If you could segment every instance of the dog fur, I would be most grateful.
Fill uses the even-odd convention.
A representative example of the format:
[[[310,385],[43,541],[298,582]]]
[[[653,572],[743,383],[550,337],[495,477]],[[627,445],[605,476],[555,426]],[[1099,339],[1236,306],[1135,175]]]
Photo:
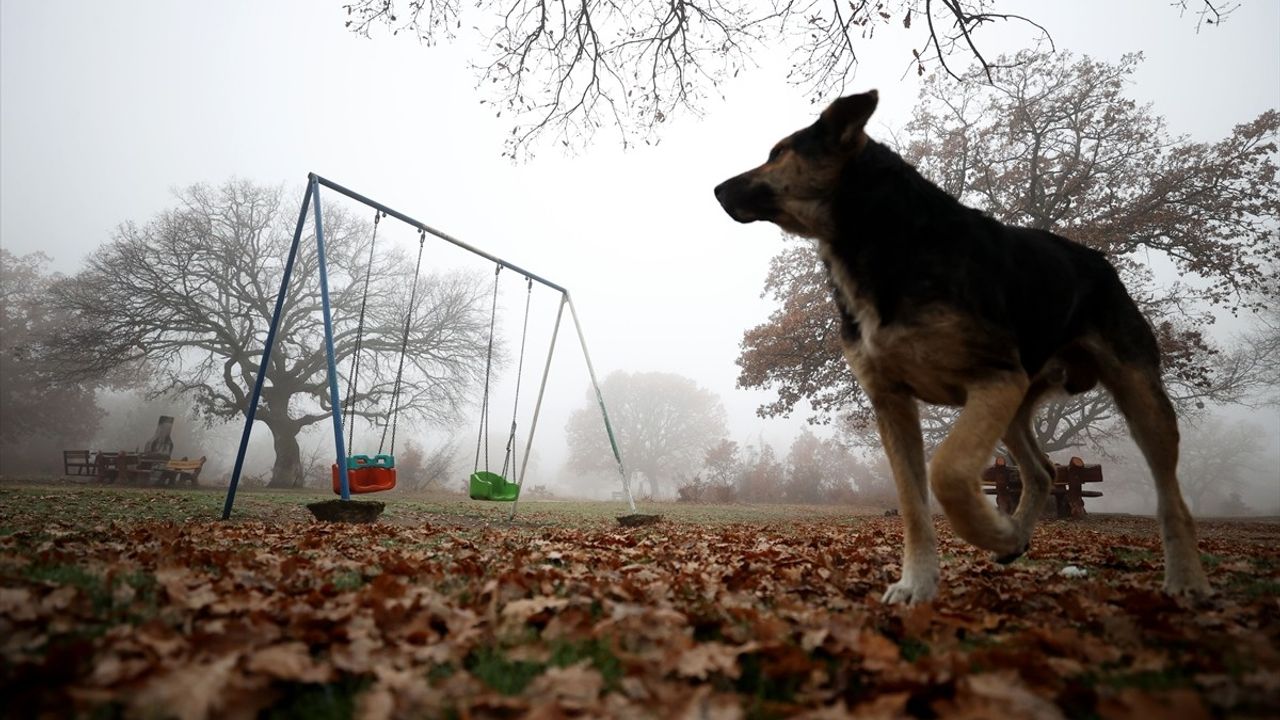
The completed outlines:
[[[726,212],[738,222],[766,221],[815,241],[828,273],[841,320],[843,354],[876,412],[879,432],[896,481],[904,523],[902,578],[884,593],[886,602],[921,602],[936,595],[939,575],[936,542],[927,496],[931,487],[958,536],[1008,562],[1022,554],[1051,489],[1053,466],[1037,444],[1030,428],[1037,403],[1053,392],[1081,393],[1100,383],[1112,393],[1154,475],[1165,558],[1165,590],[1174,594],[1201,594],[1210,591],[1198,554],[1193,521],[1179,491],[1176,470],[1179,437],[1175,413],[1161,382],[1159,350],[1153,332],[1104,255],[1049,232],[1005,225],[949,196],[885,146],[868,138],[864,129],[879,99],[873,91],[836,100],[814,123],[775,144],[766,163],[717,185],[715,195]],[[1019,464],[1025,490],[1013,516],[1002,514],[982,495],[979,475],[1000,440]],[[926,467],[916,401],[962,407],[957,421]]]

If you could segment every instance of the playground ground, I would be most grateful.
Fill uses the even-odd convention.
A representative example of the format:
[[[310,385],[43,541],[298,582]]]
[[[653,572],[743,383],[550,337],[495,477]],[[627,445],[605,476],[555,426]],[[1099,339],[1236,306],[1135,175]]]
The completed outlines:
[[[1200,546],[1217,595],[1203,602],[1174,601],[1159,593],[1161,552],[1153,519],[1115,515],[1041,524],[1026,557],[1004,568],[954,538],[939,517],[944,584],[937,602],[912,608],[881,605],[879,595],[897,577],[901,521],[844,507],[655,505],[661,524],[622,529],[613,520],[618,504],[525,502],[511,525],[503,507],[450,497],[385,496],[389,509],[376,526],[325,525],[312,521],[303,505],[326,495],[288,492],[241,492],[232,522],[218,521],[222,491],[137,489],[0,482],[0,693],[13,716],[167,717],[360,717],[1015,718],[1275,717],[1280,711],[1280,520],[1204,520]]]

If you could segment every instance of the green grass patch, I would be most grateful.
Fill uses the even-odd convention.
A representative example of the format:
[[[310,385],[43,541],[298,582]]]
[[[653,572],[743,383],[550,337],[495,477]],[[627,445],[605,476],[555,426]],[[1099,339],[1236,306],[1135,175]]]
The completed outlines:
[[[284,696],[262,716],[270,720],[346,720],[353,717],[358,696],[369,684],[369,679],[345,678],[337,682],[326,684],[291,684],[285,687]]]
[[[1143,548],[1125,547],[1117,547],[1112,550],[1112,555],[1119,564],[1126,567],[1143,567],[1149,565],[1157,559],[1155,553],[1149,550]]]
[[[140,570],[111,576],[109,581],[85,568],[77,565],[60,563],[28,566],[24,575],[30,581],[77,588],[89,599],[95,622],[84,624],[82,634],[89,637],[100,635],[107,627],[121,623],[140,624],[156,616],[159,611],[156,580],[152,574]],[[133,590],[131,598],[118,597],[117,590],[126,585]]]
[[[102,582],[100,578],[86,569],[77,565],[65,564],[51,564],[49,565],[33,565],[28,568],[26,575],[29,580],[61,586],[72,586],[91,594],[102,591]]]
[[[503,647],[485,646],[472,651],[464,662],[466,669],[492,689],[504,695],[515,695],[521,693],[537,677],[552,667],[567,667],[586,660],[603,678],[606,690],[616,690],[623,675],[622,663],[607,643],[596,639],[575,642],[557,641],[550,646],[550,658],[546,663],[518,660],[509,660]]]
[[[469,654],[465,661],[465,665],[468,671],[495,691],[505,695],[516,695],[523,691],[533,679],[543,672],[547,665],[526,661],[514,661],[507,659],[502,649],[491,646],[484,646]]]
[[[588,640],[574,643],[560,641],[552,646],[551,664],[558,667],[566,667],[587,660],[602,676],[606,690],[616,690],[624,673],[621,662],[607,643],[597,639]]]
[[[1235,573],[1228,582],[1228,589],[1234,593],[1239,593],[1251,600],[1256,600],[1268,597],[1275,597],[1280,596],[1280,581],[1273,578],[1259,577],[1252,574]]]
[[[918,659],[926,656],[930,654],[930,648],[928,644],[917,638],[911,637],[905,637],[899,642],[900,651],[902,658],[908,662],[914,662]]]
[[[336,574],[331,581],[334,588],[342,592],[354,591],[364,586],[366,581],[362,572],[354,570],[348,570]]]
[[[1085,676],[1086,681],[1119,689],[1134,688],[1149,692],[1159,692],[1193,686],[1192,678],[1183,670],[1178,668],[1171,668],[1160,671],[1144,671],[1132,673],[1121,673],[1105,675],[1090,674]]]

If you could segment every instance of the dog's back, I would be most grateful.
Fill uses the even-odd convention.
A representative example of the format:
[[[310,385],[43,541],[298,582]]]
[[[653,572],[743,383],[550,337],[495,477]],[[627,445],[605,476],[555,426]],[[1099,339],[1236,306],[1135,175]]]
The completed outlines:
[[[1091,336],[1108,344],[1121,360],[1159,366],[1159,353],[1151,329],[1127,292],[1113,266],[1102,253],[1047,231],[1006,225],[955,200],[927,180],[889,149],[870,140],[855,165],[842,174],[831,253],[851,268],[861,292],[874,299],[880,326],[909,322],[930,306],[943,305],[961,311],[978,322],[994,343],[1017,345],[1019,365],[1030,375],[1038,373],[1052,356]],[[841,305],[847,321],[857,323],[846,304]]]

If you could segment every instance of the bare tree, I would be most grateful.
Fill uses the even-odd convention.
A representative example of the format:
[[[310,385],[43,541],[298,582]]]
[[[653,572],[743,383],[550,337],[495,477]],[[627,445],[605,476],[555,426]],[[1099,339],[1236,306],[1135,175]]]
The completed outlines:
[[[66,319],[51,303],[50,287],[58,278],[47,271],[48,257],[40,252],[18,257],[0,248],[0,473],[62,471],[60,450],[83,448],[93,436],[104,413],[96,401],[93,383],[82,383],[67,379],[56,372],[49,358],[48,344],[58,336]]]
[[[1184,411],[1202,408],[1207,400],[1236,401],[1252,386],[1254,358],[1248,351],[1218,349],[1205,335],[1214,304],[1235,311],[1255,309],[1272,290],[1267,270],[1280,252],[1275,233],[1280,204],[1275,157],[1280,114],[1269,110],[1216,143],[1199,143],[1168,135],[1162,118],[1124,96],[1125,83],[1141,59],[1133,54],[1113,64],[1061,54],[1025,56],[992,66],[995,85],[953,84],[937,73],[926,81],[913,118],[898,144],[905,157],[946,191],[1004,221],[1055,231],[1107,253],[1153,325],[1162,349],[1165,380],[1174,399]],[[857,428],[869,427],[870,409],[840,355],[838,320],[820,261],[808,246],[793,246],[774,259],[764,290],[781,304],[767,322],[744,333],[739,386],[777,389],[777,400],[760,408],[763,415],[787,414],[803,399],[808,400],[817,421],[843,415]],[[1092,392],[1047,406],[1034,425],[1042,445],[1051,452],[1084,445],[1102,448],[1119,430],[1116,409],[1106,393]],[[1152,256],[1167,258],[1182,273],[1176,282],[1159,284],[1149,270]],[[949,411],[931,408],[924,413],[926,437],[937,439],[949,425]]]
[[[877,35],[899,27],[915,38],[915,47],[902,65],[921,74],[935,66],[954,78],[953,66],[963,67],[973,60],[989,74],[1001,61],[989,61],[980,49],[983,29],[1010,22],[1028,29],[1030,45],[1053,44],[1048,30],[1026,16],[1000,11],[1002,0],[667,0],[512,0],[500,3],[484,0],[352,0],[345,5],[347,29],[366,38],[380,31],[412,35],[429,44],[453,39],[465,12],[473,9],[481,16],[470,25],[479,35],[485,53],[473,63],[487,102],[514,125],[504,153],[512,157],[528,154],[539,139],[546,138],[572,148],[587,144],[601,127],[614,127],[624,147],[637,138],[647,143],[658,142],[658,129],[667,119],[685,111],[697,115],[718,82],[753,67],[756,52],[775,46],[791,53],[789,78],[814,101],[842,92],[859,65],[859,49]],[[1197,27],[1221,23],[1236,7],[1202,0],[1182,0],[1173,6],[1197,17]]]
[[[1247,487],[1251,478],[1275,478],[1276,468],[1265,463],[1266,431],[1260,426],[1250,422],[1240,421],[1228,422],[1221,418],[1212,417],[1187,434],[1186,441],[1180,449],[1179,471],[1180,484],[1193,512],[1204,514],[1211,501],[1223,502],[1233,495],[1238,497]]]
[[[701,466],[708,451],[724,437],[726,420],[724,408],[715,394],[700,387],[691,379],[671,373],[630,373],[618,371],[609,375],[600,386],[625,464],[630,472],[643,474],[648,484],[648,494],[657,498],[661,483],[681,473],[690,474]],[[573,412],[566,427],[570,452],[569,466],[583,472],[612,468],[614,463],[594,392],[588,392],[584,406]]]
[[[1241,340],[1252,362],[1249,367],[1260,391],[1244,402],[1252,405],[1267,404],[1280,407],[1280,303],[1274,302],[1274,298],[1280,298],[1280,263],[1269,268],[1268,274],[1271,278],[1271,287],[1259,294],[1261,299],[1272,298],[1272,302],[1266,303],[1254,318],[1253,325]],[[1280,246],[1280,229],[1274,241]]]
[[[85,271],[58,286],[58,304],[71,319],[56,348],[64,371],[74,377],[96,378],[127,364],[142,365],[146,383],[155,395],[188,395],[208,422],[231,420],[246,410],[292,236],[295,205],[283,202],[281,190],[233,180],[215,188],[199,184],[178,193],[178,205],[143,225],[124,223],[110,242],[90,257]],[[400,405],[407,419],[440,424],[455,419],[483,365],[488,319],[481,284],[461,275],[423,277],[410,315],[409,298],[414,266],[399,251],[370,252],[371,224],[329,206],[325,213],[325,233],[337,362],[344,373],[360,342],[360,386],[346,396],[351,417],[386,423],[407,319],[411,316]],[[315,241],[309,234],[300,248],[256,418],[272,431],[276,455],[270,485],[293,487],[303,483],[298,435],[303,428],[330,418]],[[364,298],[364,278],[370,268],[377,287]],[[363,338],[358,328],[363,313]]]

